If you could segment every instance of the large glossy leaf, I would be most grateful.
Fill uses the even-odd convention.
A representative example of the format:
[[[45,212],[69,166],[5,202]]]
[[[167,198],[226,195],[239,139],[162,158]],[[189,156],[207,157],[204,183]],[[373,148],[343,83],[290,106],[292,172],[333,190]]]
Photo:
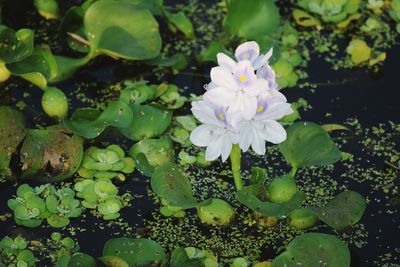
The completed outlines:
[[[94,138],[100,135],[106,128],[110,126],[118,128],[125,128],[131,125],[133,119],[133,115],[131,110],[129,106],[125,103],[121,101],[113,101],[108,105],[106,109],[102,112],[96,109],[88,108],[77,109],[69,120],[65,120],[64,123],[65,127],[66,127],[75,133],[86,138]]]
[[[192,208],[198,206],[199,204],[193,195],[191,184],[189,178],[183,174],[177,166],[173,164],[167,164],[158,167],[155,169],[151,178],[151,187],[154,192],[161,198],[166,200],[169,205],[182,208]]]
[[[325,207],[311,208],[314,214],[321,220],[331,227],[337,229],[342,229],[349,226],[353,225],[359,221],[364,213],[366,206],[366,202],[363,196],[358,193],[354,191],[344,191],[331,200]]]
[[[31,54],[33,50],[34,42],[34,34],[32,30],[28,29],[21,29],[16,32],[10,28],[4,25],[0,25],[0,60],[6,63],[10,63],[15,62],[22,60]]]
[[[275,0],[253,0],[250,2],[247,0],[231,0],[227,3],[228,13],[224,22],[224,27],[226,31],[238,36],[247,38],[258,39],[264,36],[273,37],[280,23],[280,18],[279,11],[275,4]]]
[[[81,138],[73,134],[66,129],[58,125],[52,126],[43,129],[29,130],[22,146],[21,151],[22,173],[22,178],[30,178],[44,182],[53,182],[63,180],[70,177],[76,172],[80,165],[83,155],[83,146]]]
[[[164,110],[148,105],[131,105],[133,116],[132,124],[128,128],[120,129],[123,134],[128,138],[138,141],[147,138],[151,138],[160,136],[168,127],[171,122],[172,112]]]
[[[139,9],[134,5],[124,2],[112,0],[101,0],[92,4],[85,13],[84,20],[85,29],[91,48],[91,54],[106,54],[111,56],[129,59],[140,60],[154,58],[159,54],[161,47],[161,38],[159,33],[158,24],[149,10],[145,9]]]
[[[142,266],[147,266],[152,265],[156,266],[166,260],[166,255],[162,247],[157,243],[149,239],[140,238],[136,239],[132,238],[115,238],[115,239],[108,240],[103,249],[103,256],[112,256],[121,258],[124,261],[131,267]],[[121,265],[114,265],[117,266],[124,266],[123,264]]]
[[[12,175],[9,165],[12,156],[18,146],[23,140],[26,133],[26,128],[25,130],[23,115],[19,112],[9,107],[5,106],[0,106],[0,177],[4,177]]]
[[[187,254],[184,248],[179,247],[174,250],[171,256],[170,265],[170,267],[183,267],[181,266],[190,267],[203,267],[204,265],[201,260],[202,259],[190,259]]]
[[[186,16],[183,12],[173,13],[172,13],[165,11],[166,16],[171,24],[177,28],[180,31],[188,38],[190,39],[194,39],[195,38],[193,26],[191,22]]]
[[[49,48],[40,47],[36,47],[32,53],[27,57],[20,61],[12,63],[6,65],[7,69],[13,74],[21,77],[29,81],[35,85],[42,89],[46,88],[48,82],[53,80],[57,75],[58,70],[56,61]]]
[[[289,127],[287,130],[287,140],[279,145],[279,149],[285,158],[292,166],[297,168],[321,165],[328,165],[336,162],[341,158],[341,153],[326,131],[320,126],[314,123],[308,122],[297,122]]]
[[[243,204],[252,210],[261,214],[265,216],[271,216],[280,218],[284,218],[288,216],[292,211],[300,206],[305,199],[305,194],[301,192],[298,192],[288,201],[280,203],[275,203],[266,201],[264,202],[259,199],[250,188],[246,188],[241,190],[236,193],[236,199]]]
[[[310,267],[319,267],[323,266],[336,267],[350,267],[350,254],[348,249],[344,242],[343,242],[334,236],[320,233],[307,233],[293,239],[288,246],[286,251],[280,255],[272,262],[271,267],[280,267],[284,266],[289,267],[305,266]]]

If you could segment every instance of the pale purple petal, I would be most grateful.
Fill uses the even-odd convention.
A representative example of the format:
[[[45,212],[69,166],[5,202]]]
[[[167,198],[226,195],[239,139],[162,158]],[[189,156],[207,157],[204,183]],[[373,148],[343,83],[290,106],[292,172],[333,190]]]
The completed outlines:
[[[290,104],[288,103],[275,103],[268,105],[268,106],[264,112],[260,114],[258,114],[256,119],[259,121],[264,120],[278,120],[285,116],[290,114],[294,112],[293,111]]]
[[[194,145],[202,147],[208,146],[211,141],[215,138],[215,127],[206,124],[202,124],[194,129],[191,133],[190,136],[190,140]]]
[[[249,120],[253,118],[255,116],[257,108],[257,98],[251,96],[243,95],[241,97],[241,112],[243,116],[244,119]]]
[[[287,134],[285,130],[282,125],[277,122],[273,120],[263,121],[263,130],[262,135],[265,140],[274,144],[277,144],[281,143],[286,140]]]
[[[260,49],[257,43],[253,41],[251,41],[242,44],[238,46],[235,52],[235,56],[238,61],[247,60],[248,60],[252,63],[259,55],[260,51]]]
[[[254,129],[253,132],[253,134],[251,146],[254,152],[258,154],[259,155],[264,155],[266,151],[265,142],[262,135],[260,134],[258,130]]]
[[[222,135],[218,137],[213,139],[209,144],[206,149],[205,155],[205,159],[208,161],[211,161],[216,159],[220,156],[222,152],[222,148],[224,140],[225,135]]]
[[[245,60],[240,62],[232,69],[233,76],[236,83],[238,87],[243,88],[250,87],[257,79],[257,77],[251,65],[251,61]]]
[[[257,76],[258,78],[262,78],[268,81],[270,90],[271,89],[278,90],[280,89],[278,84],[277,84],[274,70],[267,64],[265,64],[265,65],[258,69],[257,72]]]
[[[223,139],[222,144],[221,156],[223,163],[228,158],[231,152],[232,147],[232,143],[229,137],[227,136]]]
[[[213,67],[211,70],[210,74],[212,82],[218,86],[233,89],[238,89],[238,86],[231,72],[230,71],[223,67]]]
[[[253,127],[250,122],[247,121],[240,124],[240,130],[239,145],[243,152],[246,152],[249,148],[251,144],[252,140],[252,131]]]
[[[231,71],[236,64],[237,64],[232,58],[227,55],[223,53],[218,53],[217,56],[217,61],[219,65],[220,66],[225,68]]]
[[[194,116],[201,122],[205,124],[213,125],[219,127],[224,127],[223,123],[220,122],[215,116],[215,106],[205,101],[195,101],[193,102],[192,103],[192,108],[191,110]]]
[[[204,100],[208,101],[218,106],[226,107],[230,105],[230,104],[234,99],[236,94],[235,91],[229,88],[221,87],[217,87],[213,89],[206,92],[203,96]]]
[[[257,97],[268,90],[268,83],[266,80],[262,79],[257,79],[251,86],[245,89],[246,94]]]
[[[253,68],[256,70],[260,68],[266,64],[267,64],[273,53],[273,48],[271,48],[265,55],[261,55],[257,57],[255,61],[253,63]]]

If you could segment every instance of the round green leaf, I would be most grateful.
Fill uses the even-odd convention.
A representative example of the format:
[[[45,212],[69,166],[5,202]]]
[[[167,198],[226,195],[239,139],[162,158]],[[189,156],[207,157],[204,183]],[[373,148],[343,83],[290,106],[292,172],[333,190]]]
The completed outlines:
[[[292,166],[297,168],[314,166],[319,165],[327,165],[335,163],[340,159],[341,155],[340,151],[330,137],[322,127],[316,124],[309,122],[297,122],[289,127],[287,130],[287,140],[279,145],[279,149],[285,158]]]
[[[83,253],[79,252],[74,254],[73,255],[69,261],[68,263],[68,267],[97,267],[96,262],[93,257],[90,256],[90,255]]]
[[[27,57],[31,54],[33,50],[34,40],[34,34],[32,30],[28,29],[21,29],[16,32],[10,28],[4,25],[0,25],[0,61],[7,63],[17,62],[22,60]]]

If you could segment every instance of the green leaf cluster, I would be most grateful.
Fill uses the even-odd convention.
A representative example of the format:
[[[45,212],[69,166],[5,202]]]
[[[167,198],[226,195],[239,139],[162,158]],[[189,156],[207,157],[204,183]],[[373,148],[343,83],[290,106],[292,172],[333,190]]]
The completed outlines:
[[[113,144],[102,149],[94,146],[90,147],[85,151],[81,166],[77,173],[82,177],[89,179],[95,178],[100,179],[111,179],[116,178],[121,181],[125,181],[126,179],[125,174],[129,174],[133,172],[135,168],[135,161],[130,157],[126,157],[125,153],[121,147],[117,145]]]
[[[13,238],[6,236],[1,239],[0,244],[0,266],[17,267],[25,266],[26,267],[31,267],[36,265],[37,259],[34,255],[32,251],[28,247],[28,241],[23,238],[24,237],[19,236],[13,239]]]

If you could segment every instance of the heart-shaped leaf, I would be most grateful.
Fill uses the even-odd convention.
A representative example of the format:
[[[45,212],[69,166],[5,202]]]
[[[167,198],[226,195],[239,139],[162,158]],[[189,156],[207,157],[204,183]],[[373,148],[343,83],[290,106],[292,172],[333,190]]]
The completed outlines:
[[[272,37],[277,30],[280,23],[280,17],[279,10],[276,6],[274,0],[252,0],[251,3],[245,0],[231,0],[227,3],[228,13],[224,22],[224,26],[225,30],[235,35],[246,38],[258,39],[264,36]]]
[[[119,57],[128,59],[139,60],[154,58],[159,54],[161,47],[161,38],[159,33],[158,24],[149,10],[145,9],[139,9],[130,3],[112,0],[100,0],[92,4],[85,13],[84,20],[84,25],[92,54],[106,54],[115,57]]]
[[[340,240],[335,236],[321,233],[307,233],[293,239],[288,246],[286,251],[278,256],[272,263],[270,267],[280,267],[284,266],[289,267],[304,266],[310,267],[331,266],[350,267],[350,253],[345,243]]]
[[[167,11],[165,11],[166,16],[171,24],[177,28],[180,31],[188,38],[190,39],[194,39],[195,38],[193,26],[191,22],[186,16],[183,12],[173,13],[171,13]]]
[[[4,25],[0,25],[0,61],[7,63],[11,63],[20,61],[27,57],[32,53],[34,44],[34,34],[32,30],[28,29],[21,29],[16,32],[10,28]]]
[[[94,138],[100,135],[106,128],[110,126],[118,128],[125,128],[131,125],[133,119],[133,115],[131,110],[129,106],[125,103],[121,101],[113,101],[108,105],[106,109],[102,112],[96,109],[88,108],[77,109],[69,120],[65,120],[64,123],[65,127],[69,129],[75,133],[86,138]]]
[[[176,165],[172,164],[167,164],[158,167],[155,169],[151,178],[151,187],[154,192],[161,198],[167,201],[169,205],[182,208],[183,209],[192,208],[198,206],[199,204],[195,198],[194,198],[190,181],[187,176],[184,175]]]
[[[359,221],[364,213],[366,206],[366,202],[363,196],[358,193],[354,191],[344,191],[331,200],[325,207],[321,207],[317,208],[315,207],[311,208],[314,214],[321,220],[331,227],[337,229],[342,229],[349,226],[353,225]]]
[[[319,165],[328,165],[337,162],[341,157],[341,153],[326,131],[320,126],[314,123],[308,122],[297,122],[289,127],[287,130],[287,140],[279,145],[279,149],[287,161],[295,168],[307,167]]]

